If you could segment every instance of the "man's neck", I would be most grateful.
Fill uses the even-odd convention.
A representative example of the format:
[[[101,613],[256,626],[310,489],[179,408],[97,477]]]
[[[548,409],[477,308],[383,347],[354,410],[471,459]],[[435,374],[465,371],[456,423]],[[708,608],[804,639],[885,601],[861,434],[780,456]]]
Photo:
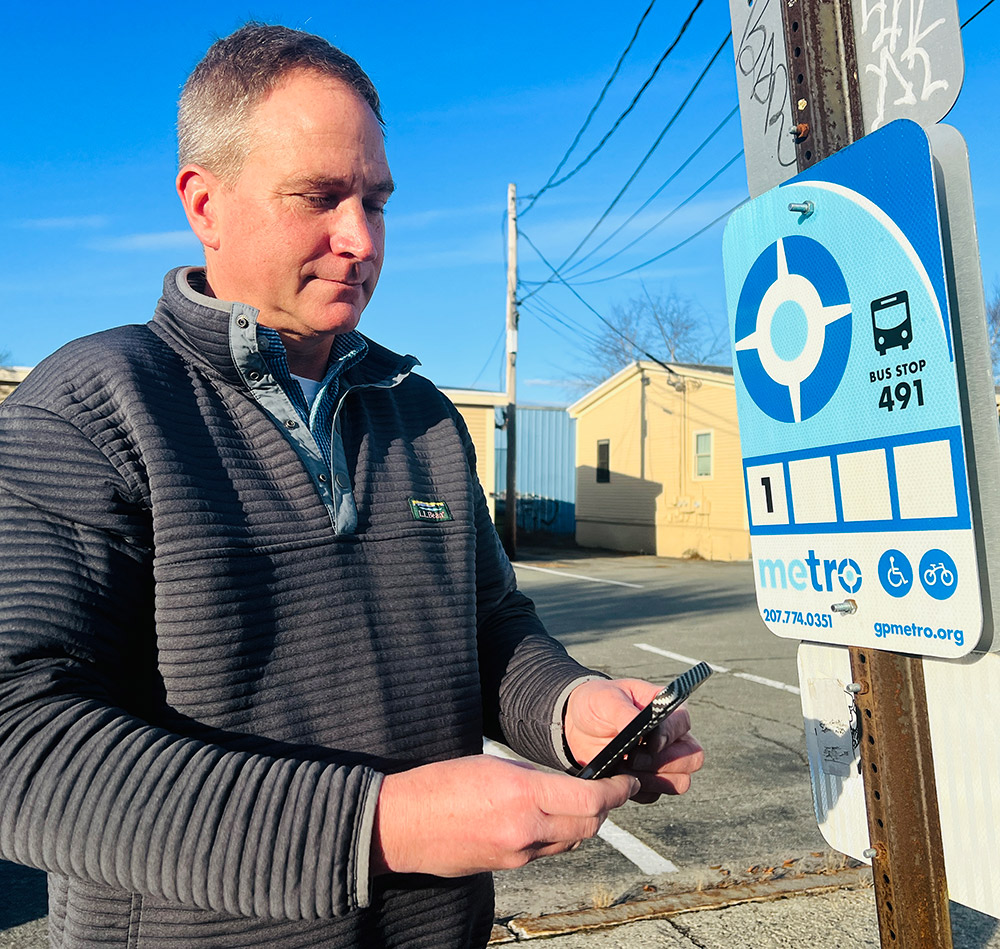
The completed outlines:
[[[286,350],[286,358],[289,370],[292,374],[320,382],[325,376],[333,341],[332,337],[312,337],[304,339],[281,329],[275,328],[281,338]]]
[[[290,331],[277,327],[273,327],[279,335],[285,348],[288,367],[292,374],[320,382],[324,378],[333,342],[333,335],[303,337]],[[204,286],[197,289],[206,295],[218,299],[218,295],[212,289],[206,269],[204,273]],[[261,325],[270,325],[265,318],[258,318]]]

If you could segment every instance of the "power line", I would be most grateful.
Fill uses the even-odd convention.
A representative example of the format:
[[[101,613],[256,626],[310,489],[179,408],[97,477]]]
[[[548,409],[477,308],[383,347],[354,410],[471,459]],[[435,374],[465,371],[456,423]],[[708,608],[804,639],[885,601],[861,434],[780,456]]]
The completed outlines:
[[[652,0],[642,15],[628,44],[620,56],[610,76],[604,85],[594,105],[591,109],[568,149],[543,187],[537,195],[529,196],[535,199],[548,189],[574,150],[590,123],[597,110],[602,103],[609,88],[616,77],[627,55],[636,41],[642,26],[657,1]],[[528,213],[535,200],[520,214]]]
[[[750,198],[745,198],[694,233],[669,249],[639,264],[610,276],[578,282],[583,286],[606,282],[631,273],[655,262],[683,247],[718,223],[726,218]]]
[[[618,250],[601,261],[578,273],[574,276],[578,277],[591,272],[605,265],[629,249],[642,240],[668,220],[678,211],[687,205],[713,183],[740,158],[745,154],[742,149],[733,156],[706,181],[664,216],[638,236]]]
[[[522,216],[531,209],[543,193],[564,183],[578,173],[603,147],[638,102],[664,62],[678,44],[691,22],[696,12],[705,0],[697,0],[674,41],[667,49],[628,106],[615,121],[611,128],[591,151],[572,171],[555,181],[550,181],[531,197],[530,202],[524,210],[520,212]]]
[[[485,362],[469,387],[473,389],[487,368],[494,357],[498,347],[506,332],[505,327],[498,335],[496,340]]]
[[[659,365],[671,374],[676,375],[675,371],[663,361],[649,353],[640,345],[626,335],[583,298],[576,289],[569,284],[552,266],[526,233],[519,231],[519,236],[523,238],[535,252],[546,266],[550,268],[562,284],[589,310],[603,323],[624,340],[649,359]]]
[[[553,275],[545,281],[544,285],[560,274],[567,265],[607,217],[630,186],[662,141],[665,136],[688,103],[718,57],[729,42],[732,35],[729,31],[702,71],[698,78],[691,87],[681,103],[633,172],[595,224],[558,268],[553,268]],[[523,299],[528,299],[543,287],[539,286]]]
[[[528,306],[538,306],[551,318],[582,338],[588,345],[593,345],[598,342],[600,337],[585,326],[543,298],[537,298]]]
[[[707,225],[684,240],[658,255],[640,264],[610,276],[589,281],[581,281],[579,285],[589,285],[606,281],[618,278],[653,263],[684,246],[692,240],[702,234],[742,205],[746,201],[743,201],[734,206],[731,209],[715,219]],[[575,270],[577,268],[618,233],[659,194],[662,190],[690,161],[701,149],[738,110],[738,105],[716,128],[677,171],[674,175],[665,182],[653,195],[610,235],[574,265],[571,269]],[[695,192],[677,206],[667,215],[637,238],[607,258],[601,263],[592,266],[583,271],[579,271],[577,275],[589,273],[618,256],[618,255],[631,247],[640,240],[646,236],[654,229],[664,222],[685,204],[700,192],[738,159],[744,153],[741,151],[728,162],[710,179]],[[979,14],[983,12],[995,2],[995,0],[986,0],[988,1],[960,25],[962,30],[971,23]],[[584,240],[569,256],[559,269],[559,271],[563,269],[579,248],[588,239],[584,237]],[[541,282],[541,284],[533,293],[535,292],[547,283],[552,281],[553,277],[549,277],[546,281]],[[599,224],[606,217],[607,211],[597,223]],[[586,235],[589,237],[597,227],[597,225]],[[560,273],[554,270],[553,276],[560,276]],[[723,42],[723,47],[730,37],[729,36]],[[616,202],[621,195],[621,191],[615,200]],[[655,148],[659,141],[652,146]],[[627,182],[625,187],[629,187]],[[613,207],[615,202],[611,202]]]
[[[665,188],[677,178],[680,174],[708,144],[714,137],[739,111],[738,104],[730,112],[669,177],[624,221],[609,235],[582,257],[573,264],[570,270],[577,270],[581,265],[609,242],[660,195]]]
[[[964,29],[967,25],[994,2],[994,0],[987,0],[987,2],[978,10],[968,18],[965,22],[961,24],[960,29]]]
[[[524,310],[533,316],[551,332],[567,341],[567,343],[583,352],[590,351],[585,345],[581,343],[579,338],[575,338],[560,329],[550,321],[560,322],[564,326],[568,326],[565,322],[550,314],[546,313],[537,307],[537,300],[526,306]],[[572,328],[568,327],[573,332]]]

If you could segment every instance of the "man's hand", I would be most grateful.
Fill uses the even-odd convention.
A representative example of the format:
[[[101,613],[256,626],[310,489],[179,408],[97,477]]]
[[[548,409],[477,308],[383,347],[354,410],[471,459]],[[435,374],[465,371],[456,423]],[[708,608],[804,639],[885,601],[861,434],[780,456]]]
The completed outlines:
[[[371,850],[372,872],[417,872],[449,877],[522,866],[534,859],[575,849],[584,838],[594,837],[610,810],[620,806],[639,791],[639,781],[626,775],[592,781],[539,771],[527,765],[484,755],[434,763],[385,777],[379,795]]]
[[[575,688],[568,699],[564,729],[567,744],[579,764],[586,765],[643,708],[651,702],[661,687],[640,680],[591,680]],[[692,774],[703,766],[704,756],[701,746],[690,733],[690,716],[684,705],[669,716],[643,744],[640,751],[633,756],[632,765],[625,773],[639,778],[642,790],[631,798],[640,803],[652,803],[662,794],[681,794],[689,789]]]

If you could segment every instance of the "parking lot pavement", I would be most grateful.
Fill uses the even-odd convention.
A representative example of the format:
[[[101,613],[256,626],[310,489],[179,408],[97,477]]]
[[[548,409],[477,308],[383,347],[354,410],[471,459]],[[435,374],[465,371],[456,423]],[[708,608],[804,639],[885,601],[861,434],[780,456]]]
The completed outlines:
[[[683,877],[708,890],[719,880],[714,874],[773,869],[793,875],[818,859],[835,869],[847,860],[831,851],[816,827],[805,747],[796,658],[798,642],[773,636],[759,619],[750,564],[684,561],[554,550],[526,550],[516,565],[519,585],[533,598],[546,625],[582,663],[610,674],[666,681],[696,660],[708,660],[718,671],[689,701],[695,733],[706,747],[707,763],[687,795],[644,808],[629,805],[611,814],[611,820],[677,867],[676,873],[652,876],[624,860],[607,840],[588,841],[573,857],[498,875],[498,905],[501,915],[516,915],[521,907],[593,907],[596,900],[624,904],[640,899],[649,884],[661,891]],[[693,941],[667,942],[663,945],[844,946],[879,945],[871,887],[832,896],[804,892],[775,901],[696,911],[662,920],[635,922],[608,931],[607,941],[584,944],[638,946],[644,926],[652,936],[691,934]],[[1000,947],[996,920],[952,903],[956,948]],[[566,933],[552,938],[567,948],[596,935]]]

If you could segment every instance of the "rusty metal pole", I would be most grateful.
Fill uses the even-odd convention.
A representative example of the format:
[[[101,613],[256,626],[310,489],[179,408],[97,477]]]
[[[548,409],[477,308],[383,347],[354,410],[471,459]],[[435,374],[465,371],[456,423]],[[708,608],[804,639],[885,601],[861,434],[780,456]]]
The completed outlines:
[[[861,690],[855,697],[861,727],[861,755],[868,817],[878,918],[882,945],[907,949],[952,949],[952,933],[922,663],[917,657],[851,647],[852,673]]]
[[[866,799],[879,930],[882,949],[952,949],[951,925],[922,664],[920,657],[850,647],[852,674],[860,689],[855,698],[861,724],[861,759]],[[783,11],[798,171],[804,170],[863,136],[863,129],[850,0],[784,0]]]

